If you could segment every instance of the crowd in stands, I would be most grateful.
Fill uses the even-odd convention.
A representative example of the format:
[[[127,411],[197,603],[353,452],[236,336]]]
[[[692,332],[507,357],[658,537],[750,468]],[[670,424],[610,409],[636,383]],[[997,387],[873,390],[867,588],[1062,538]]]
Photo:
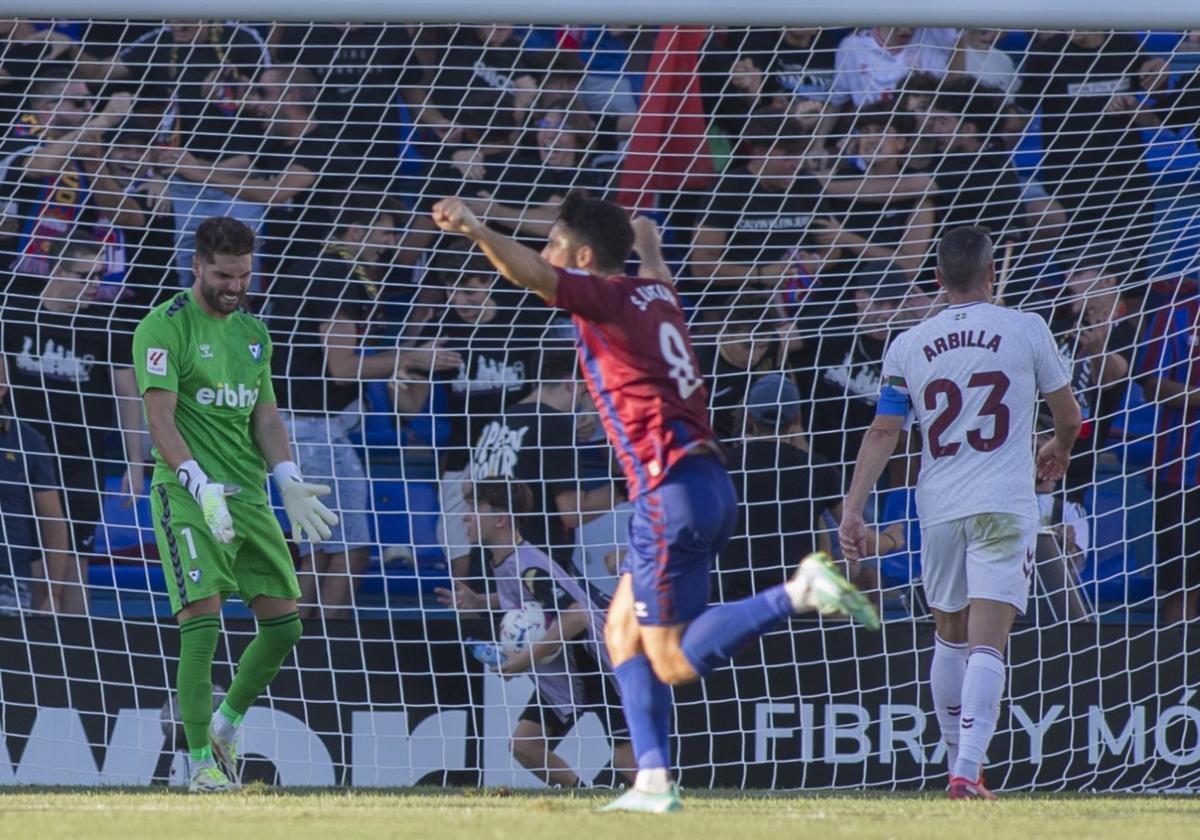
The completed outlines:
[[[569,323],[497,278],[484,259],[436,233],[428,212],[439,197],[461,195],[482,218],[540,249],[562,200],[572,189],[619,197],[627,148],[638,134],[671,33],[647,28],[206,23],[39,23],[0,20],[0,259],[3,281],[0,447],[0,615],[31,609],[86,612],[89,582],[114,563],[112,545],[95,546],[102,508],[129,508],[145,491],[148,446],[130,366],[132,328],[148,309],[190,285],[194,231],[207,216],[236,216],[260,234],[252,308],[266,321],[275,345],[276,391],[305,475],[331,485],[342,522],[331,542],[299,558],[305,614],[347,618],[361,582],[398,564],[437,568],[468,582],[487,574],[463,522],[465,484],[500,477],[532,488],[522,536],[611,593],[628,502],[578,375]],[[1200,581],[1200,212],[1200,33],[1023,32],[882,27],[863,29],[710,29],[698,54],[681,57],[697,80],[666,106],[702,117],[701,162],[662,157],[680,186],[660,189],[651,208],[690,319],[711,407],[743,503],[739,534],[721,560],[713,597],[734,599],[773,583],[814,548],[838,553],[835,535],[844,483],[875,410],[883,353],[891,336],[940,306],[931,255],[941,231],[964,224],[988,227],[998,245],[1003,303],[1044,313],[1070,365],[1087,424],[1065,482],[1041,488],[1048,531],[1081,580],[1125,579],[1134,538],[1123,530],[1100,545],[1096,518],[1105,477],[1121,476],[1117,506],[1132,507],[1123,478],[1149,489],[1156,546],[1149,554],[1166,619],[1195,618]],[[885,605],[899,591],[911,612],[921,544],[910,510],[920,431],[915,429],[879,489],[869,562],[850,572]],[[381,479],[411,512],[425,487],[436,526],[422,542],[410,521],[397,545],[382,523]],[[1102,571],[1100,558],[1117,554],[1120,573]]]

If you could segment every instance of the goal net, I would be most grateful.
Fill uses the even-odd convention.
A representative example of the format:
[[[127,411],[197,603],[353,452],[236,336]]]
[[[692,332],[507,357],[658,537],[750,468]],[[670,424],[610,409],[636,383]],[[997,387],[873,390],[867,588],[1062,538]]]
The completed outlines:
[[[841,499],[878,398],[882,354],[892,336],[942,307],[932,253],[943,231],[966,224],[987,227],[996,245],[997,301],[1045,317],[1069,367],[1086,422],[1066,479],[1037,486],[1043,529],[1030,564],[1031,604],[1014,629],[1000,723],[986,761],[989,785],[1003,789],[1168,791],[1192,788],[1200,771],[1200,723],[1191,627],[1200,563],[1200,298],[1196,284],[1200,242],[1200,40],[1195,32],[1027,31],[877,27],[864,29],[0,20],[0,230],[4,396],[0,406],[0,784],[172,784],[184,779],[185,751],[172,697],[179,638],[167,594],[200,574],[186,533],[160,559],[150,501],[153,459],[131,364],[133,327],[192,284],[198,227],[209,216],[234,216],[259,236],[244,306],[263,320],[272,342],[223,347],[181,338],[181,363],[209,381],[194,400],[233,415],[264,398],[229,385],[237,366],[271,363],[276,397],[298,462],[307,479],[331,485],[342,525],[324,553],[295,547],[305,638],[246,720],[247,777],[293,785],[538,785],[545,779],[620,784],[604,722],[619,703],[586,631],[531,671],[501,678],[475,656],[508,639],[502,562],[518,540],[541,551],[572,581],[538,595],[549,615],[580,598],[602,611],[628,543],[629,494],[580,377],[569,319],[506,283],[461,239],[436,232],[432,204],[455,195],[489,225],[541,250],[567,194],[581,188],[652,220],[688,321],[702,380],[740,501],[736,534],[715,564],[712,599],[737,599],[778,582],[814,549],[841,556],[836,534]],[[701,684],[677,689],[672,754],[685,787],[939,789],[947,769],[927,682],[934,626],[921,586],[921,538],[912,497],[922,429],[906,433],[868,507],[870,557],[846,570],[881,609],[880,634],[831,618],[799,618],[767,635]],[[215,683],[225,686],[256,625],[236,595],[224,607]],[[466,500],[499,488],[513,515],[472,518]],[[553,735],[554,758],[519,726]],[[1001,435],[996,413],[979,418],[980,434]]]

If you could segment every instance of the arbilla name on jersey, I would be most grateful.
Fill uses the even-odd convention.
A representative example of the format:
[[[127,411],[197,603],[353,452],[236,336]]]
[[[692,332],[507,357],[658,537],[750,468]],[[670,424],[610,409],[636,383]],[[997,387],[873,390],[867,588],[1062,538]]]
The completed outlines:
[[[931,361],[942,353],[952,350],[963,348],[979,348],[998,353],[1001,345],[1001,335],[990,335],[984,330],[964,330],[950,333],[936,339],[930,344],[926,344],[923,349],[926,360]]]
[[[206,387],[198,389],[195,395],[196,402],[202,405],[209,406],[237,408],[245,408],[255,405],[259,394],[259,388],[249,388],[245,385],[240,383],[235,387],[228,383],[219,383],[213,388]]]

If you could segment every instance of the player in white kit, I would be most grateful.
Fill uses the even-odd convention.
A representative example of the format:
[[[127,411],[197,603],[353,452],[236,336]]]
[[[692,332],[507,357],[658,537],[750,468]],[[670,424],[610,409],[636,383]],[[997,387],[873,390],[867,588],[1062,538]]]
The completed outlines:
[[[863,555],[866,529],[862,514],[868,496],[896,448],[902,428],[913,413],[922,432],[923,448],[916,498],[921,533],[924,587],[937,624],[931,675],[932,694],[950,765],[949,797],[956,799],[995,799],[982,782],[983,755],[995,729],[1005,678],[1005,647],[1014,617],[1025,610],[1039,524],[1035,491],[1034,430],[1039,394],[1046,400],[1054,418],[1054,437],[1036,453],[1036,474],[1049,481],[1063,475],[1082,420],[1067,371],[1046,323],[1038,316],[993,305],[994,259],[992,242],[983,228],[963,227],[949,231],[938,244],[937,273],[949,306],[896,338],[885,353],[877,415],[863,441],[845,503],[840,535],[845,555],[853,561]]]

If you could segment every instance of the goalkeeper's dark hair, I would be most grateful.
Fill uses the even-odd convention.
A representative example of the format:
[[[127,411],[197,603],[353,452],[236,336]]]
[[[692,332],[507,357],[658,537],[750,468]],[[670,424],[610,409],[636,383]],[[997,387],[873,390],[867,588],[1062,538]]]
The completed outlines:
[[[994,245],[986,228],[974,226],[965,226],[952,229],[941,238],[937,251],[937,265],[940,282],[948,291],[967,292],[980,286],[994,263]]]
[[[596,267],[599,271],[617,274],[621,273],[634,244],[634,232],[626,211],[615,203],[591,197],[585,190],[571,190],[563,200],[560,206],[557,223],[567,230],[577,245],[587,245],[592,250]]]
[[[212,263],[217,255],[240,256],[253,253],[256,245],[256,235],[248,225],[236,218],[224,216],[206,218],[199,226],[195,235],[195,253],[200,260],[206,263]]]
[[[484,479],[470,482],[464,486],[464,497],[475,509],[484,504],[492,511],[508,513],[514,515],[528,514],[533,508],[532,490],[524,483],[499,479]]]

